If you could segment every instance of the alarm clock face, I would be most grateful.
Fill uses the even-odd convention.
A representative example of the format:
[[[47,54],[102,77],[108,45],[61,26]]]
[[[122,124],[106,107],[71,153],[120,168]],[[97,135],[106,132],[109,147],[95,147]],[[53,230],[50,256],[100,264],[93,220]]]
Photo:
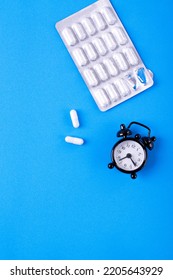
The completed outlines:
[[[146,161],[147,155],[146,149],[145,148],[142,144],[135,140],[130,138],[126,139],[124,139],[120,141],[114,146],[112,154],[113,160],[115,164],[116,167],[123,172],[127,173],[131,173],[131,172],[140,170],[144,165]]]

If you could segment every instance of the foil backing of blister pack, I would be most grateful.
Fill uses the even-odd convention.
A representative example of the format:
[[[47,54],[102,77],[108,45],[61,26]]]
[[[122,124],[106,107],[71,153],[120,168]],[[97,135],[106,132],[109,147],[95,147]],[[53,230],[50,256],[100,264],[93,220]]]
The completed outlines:
[[[60,35],[74,61],[78,69],[86,83],[96,103],[101,111],[105,111],[117,105],[141,92],[145,90],[153,85],[153,80],[149,70],[145,66],[135,48],[131,40],[109,0],[100,0],[67,18],[61,21],[56,23],[56,28]]]

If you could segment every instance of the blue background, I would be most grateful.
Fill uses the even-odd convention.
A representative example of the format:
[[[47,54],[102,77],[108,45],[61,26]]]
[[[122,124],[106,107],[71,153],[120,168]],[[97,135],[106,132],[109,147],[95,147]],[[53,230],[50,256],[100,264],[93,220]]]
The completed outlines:
[[[172,86],[172,0],[161,1],[113,0],[113,4],[146,65],[155,73],[155,86],[105,113],[99,111],[54,27],[56,22],[94,2],[90,0],[43,1],[39,0],[21,1],[0,0],[0,58],[0,187],[0,259],[173,259],[173,228],[172,217],[173,211],[172,164],[172,105],[173,99]],[[117,139],[116,133],[121,123],[129,124],[133,120],[139,121],[152,127],[152,135],[157,136],[157,141],[146,166],[138,175],[137,181],[131,180],[129,176],[107,168],[107,164],[110,160],[110,150]],[[64,138],[67,134],[82,137],[86,140],[86,144],[80,147],[64,143]],[[72,126],[68,111],[73,108],[78,110],[82,127],[76,130]]]

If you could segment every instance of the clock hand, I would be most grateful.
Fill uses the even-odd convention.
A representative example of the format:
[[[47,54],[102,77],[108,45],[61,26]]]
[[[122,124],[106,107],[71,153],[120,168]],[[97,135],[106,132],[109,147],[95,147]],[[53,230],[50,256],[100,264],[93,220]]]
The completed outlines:
[[[136,165],[136,164],[132,158],[131,156],[130,158],[131,160],[134,165],[135,167]]]
[[[127,154],[126,156],[118,160],[120,161],[125,160],[123,159],[127,158]]]

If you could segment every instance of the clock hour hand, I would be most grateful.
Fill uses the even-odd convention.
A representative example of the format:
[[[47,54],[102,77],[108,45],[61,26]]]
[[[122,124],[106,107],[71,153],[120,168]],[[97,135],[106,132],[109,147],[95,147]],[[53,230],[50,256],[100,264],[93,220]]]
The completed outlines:
[[[127,158],[131,158],[132,156],[129,152],[126,156],[118,160],[121,161]]]
[[[136,164],[132,158],[132,156],[129,152],[126,156],[118,160],[121,161],[126,158],[129,158],[132,162],[134,165],[135,167],[136,165]]]

